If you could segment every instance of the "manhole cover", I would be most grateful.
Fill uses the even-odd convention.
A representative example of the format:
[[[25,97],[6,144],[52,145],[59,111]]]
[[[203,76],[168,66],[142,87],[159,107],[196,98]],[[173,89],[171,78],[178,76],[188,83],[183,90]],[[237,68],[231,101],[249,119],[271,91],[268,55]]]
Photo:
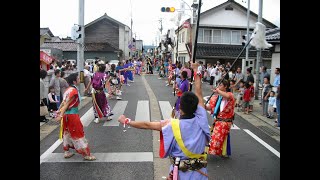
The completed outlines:
[[[257,127],[266,133],[271,136],[280,136],[280,133],[276,132],[268,127],[266,126],[257,126]]]

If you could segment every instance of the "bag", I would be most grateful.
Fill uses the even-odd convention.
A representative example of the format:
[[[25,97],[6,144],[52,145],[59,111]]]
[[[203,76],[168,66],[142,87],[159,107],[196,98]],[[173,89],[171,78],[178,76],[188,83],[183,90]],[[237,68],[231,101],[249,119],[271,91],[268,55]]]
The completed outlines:
[[[45,116],[49,114],[47,106],[43,105],[45,106],[40,106],[40,116]]]

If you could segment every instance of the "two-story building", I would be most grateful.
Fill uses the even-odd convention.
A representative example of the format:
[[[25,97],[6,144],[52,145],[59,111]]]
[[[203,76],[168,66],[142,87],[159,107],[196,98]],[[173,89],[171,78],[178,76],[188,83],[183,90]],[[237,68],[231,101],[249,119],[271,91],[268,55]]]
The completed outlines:
[[[235,60],[243,48],[242,44],[243,40],[242,36],[247,34],[246,30],[247,28],[247,8],[246,8],[233,0],[229,0],[202,13],[201,12],[198,33],[196,59],[205,63],[215,63],[219,61],[222,63],[230,62],[231,63]],[[183,23],[179,28],[179,38],[178,59],[182,62],[186,62],[190,61],[190,57],[188,49],[192,52],[192,36],[191,38],[192,27],[184,28]],[[246,52],[244,51],[240,56],[234,67],[241,67],[244,69],[247,67],[255,67],[256,51],[252,46],[249,51],[249,62],[245,61]],[[270,68],[271,64],[271,54],[270,50],[262,50],[262,60],[263,64]],[[250,11],[249,26],[251,33],[254,29],[258,18],[258,15]],[[267,29],[276,27],[277,26],[263,18],[263,23]],[[185,21],[190,23],[190,18]],[[177,35],[178,30],[176,30]]]
[[[128,47],[131,35],[131,31],[129,27],[122,23],[110,17],[106,13],[104,15],[93,21],[85,25],[84,46],[84,59],[94,59],[97,57],[103,60],[122,59],[129,58],[130,53],[130,49]],[[59,41],[47,41],[41,45],[41,48],[48,49],[52,48],[59,49],[63,51],[63,59],[77,59],[77,45],[76,41],[69,39],[62,39]]]
[[[280,28],[273,28],[275,29],[271,29],[267,31],[266,32],[266,38],[267,42],[273,45],[273,46],[274,47],[270,48],[272,53],[271,70],[270,78],[270,82],[273,83],[275,75],[274,72],[275,72],[275,68],[280,68]]]

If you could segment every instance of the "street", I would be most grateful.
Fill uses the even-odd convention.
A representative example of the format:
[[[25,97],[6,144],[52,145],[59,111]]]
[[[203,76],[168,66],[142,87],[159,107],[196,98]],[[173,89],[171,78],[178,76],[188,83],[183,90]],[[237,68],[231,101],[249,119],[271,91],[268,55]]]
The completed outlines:
[[[159,80],[157,75],[145,75],[139,76],[135,75],[134,83],[130,83],[130,87],[124,85],[123,90],[122,100],[108,100],[114,114],[112,121],[101,121],[97,124],[93,122],[94,118],[92,107],[92,103],[89,103],[80,110],[80,115],[84,128],[85,134],[89,144],[92,154],[97,157],[97,161],[84,161],[81,155],[77,154],[69,159],[64,159],[63,154],[62,142],[58,138],[59,132],[59,128],[57,128],[45,138],[40,141],[40,179],[46,180],[57,179],[97,179],[132,180],[143,179],[147,180],[158,179],[164,179],[168,176],[169,166],[154,163],[160,163],[154,159],[158,157],[159,152],[154,144],[159,144],[159,132],[130,128],[124,133],[123,126],[117,121],[118,117],[122,114],[134,120],[148,121],[161,120],[155,119],[160,112],[161,119],[166,119],[170,117],[172,107],[177,97],[172,95],[172,87],[166,87],[164,79]],[[227,158],[215,157],[208,154],[208,171],[209,179],[219,180],[220,179],[242,179],[269,180],[280,179],[280,143],[263,132],[259,129],[242,118],[236,115],[234,123],[231,132],[231,157]],[[208,91],[203,91],[203,96],[208,96],[212,93]],[[212,123],[212,118],[208,115],[208,120],[210,126]]]

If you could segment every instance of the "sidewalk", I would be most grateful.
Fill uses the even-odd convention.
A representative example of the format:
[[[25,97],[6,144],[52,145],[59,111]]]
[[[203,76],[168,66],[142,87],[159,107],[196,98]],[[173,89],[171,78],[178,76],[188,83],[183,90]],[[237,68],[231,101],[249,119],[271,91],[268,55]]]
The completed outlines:
[[[59,127],[60,123],[57,122],[52,118],[48,116],[45,117],[50,120],[46,123],[44,122],[40,122],[40,141],[46,137],[48,135],[54,130],[58,127]],[[91,102],[91,97],[87,97],[83,96],[82,99],[81,103],[79,107],[79,110],[83,108],[85,106],[90,102]]]

